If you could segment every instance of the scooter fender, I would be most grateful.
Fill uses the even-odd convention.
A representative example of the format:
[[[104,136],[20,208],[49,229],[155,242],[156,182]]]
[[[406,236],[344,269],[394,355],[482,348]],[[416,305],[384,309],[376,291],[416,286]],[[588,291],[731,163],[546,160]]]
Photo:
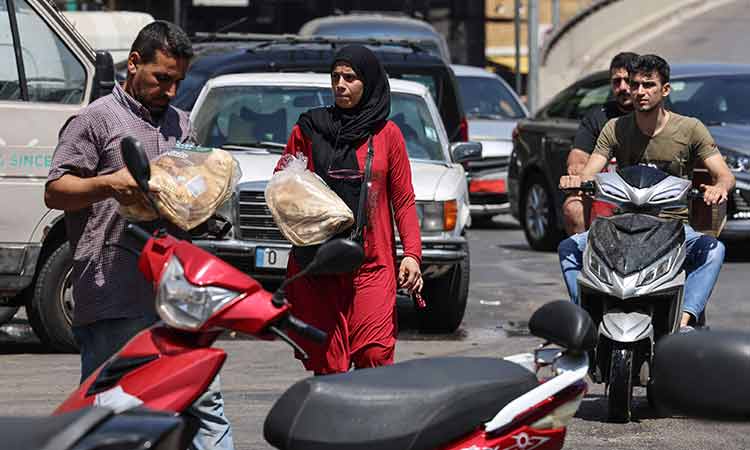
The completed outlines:
[[[648,338],[652,343],[654,338],[654,332],[651,317],[648,315],[636,312],[629,313],[619,312],[613,312],[604,315],[599,327],[599,334],[617,342],[628,343],[636,342]]]

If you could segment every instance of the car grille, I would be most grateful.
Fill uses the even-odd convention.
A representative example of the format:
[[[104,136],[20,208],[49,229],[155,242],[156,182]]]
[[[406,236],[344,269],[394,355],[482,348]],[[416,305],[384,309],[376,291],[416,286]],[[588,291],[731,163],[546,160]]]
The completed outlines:
[[[734,208],[731,209],[731,218],[738,219],[746,219],[750,218],[750,196],[750,192],[742,191],[738,189],[735,189],[732,196],[733,204]]]
[[[255,240],[264,241],[287,242],[281,233],[273,220],[270,210],[268,208],[262,191],[241,191],[239,201],[240,235],[243,240]]]
[[[495,157],[487,158],[477,161],[472,161],[467,164],[467,169],[470,173],[491,172],[496,172],[506,170],[509,164],[510,156],[504,156],[502,157]]]

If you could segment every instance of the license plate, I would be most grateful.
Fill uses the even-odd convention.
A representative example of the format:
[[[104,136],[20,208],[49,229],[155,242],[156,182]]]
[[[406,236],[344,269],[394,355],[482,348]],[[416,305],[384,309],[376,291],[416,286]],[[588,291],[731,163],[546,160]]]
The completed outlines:
[[[263,268],[286,269],[289,256],[289,250],[287,249],[257,247],[255,255],[255,264],[256,268]]]

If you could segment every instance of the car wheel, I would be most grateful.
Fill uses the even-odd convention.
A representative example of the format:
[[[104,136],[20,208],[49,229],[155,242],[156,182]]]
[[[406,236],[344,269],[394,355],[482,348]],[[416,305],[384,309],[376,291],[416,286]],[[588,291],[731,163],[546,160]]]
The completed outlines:
[[[0,309],[0,326],[6,323],[12,319],[20,307],[15,306],[2,306]]]
[[[74,353],[78,351],[78,347],[72,332],[72,315],[74,304],[71,279],[72,265],[72,256],[69,244],[66,242],[52,252],[44,262],[37,278],[33,296],[26,308],[30,324],[41,341],[57,351]]]
[[[420,331],[428,333],[453,333],[458,329],[463,319],[467,303],[469,287],[470,267],[470,257],[467,245],[465,258],[457,265],[442,277],[430,280],[425,280],[425,285],[423,289],[423,296],[427,306],[419,313],[419,325]]]
[[[527,241],[533,249],[547,251],[554,250],[562,238],[562,231],[557,228],[557,218],[553,198],[547,184],[541,176],[535,174],[529,180],[524,191],[524,199],[521,211],[522,220],[521,221]]]

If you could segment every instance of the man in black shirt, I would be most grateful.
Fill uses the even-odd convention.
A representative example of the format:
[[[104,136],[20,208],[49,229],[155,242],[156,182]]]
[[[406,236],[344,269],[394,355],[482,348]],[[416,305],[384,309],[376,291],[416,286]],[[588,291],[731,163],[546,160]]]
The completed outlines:
[[[569,154],[567,161],[568,175],[578,175],[587,162],[595,146],[598,137],[605,124],[610,120],[632,112],[633,108],[630,92],[627,64],[638,55],[628,52],[623,52],[616,55],[611,62],[609,71],[610,75],[610,84],[614,100],[590,111],[582,120],[576,134],[572,149]],[[568,196],[562,205],[563,216],[566,232],[571,235],[583,232],[585,228],[583,198],[579,192]]]

